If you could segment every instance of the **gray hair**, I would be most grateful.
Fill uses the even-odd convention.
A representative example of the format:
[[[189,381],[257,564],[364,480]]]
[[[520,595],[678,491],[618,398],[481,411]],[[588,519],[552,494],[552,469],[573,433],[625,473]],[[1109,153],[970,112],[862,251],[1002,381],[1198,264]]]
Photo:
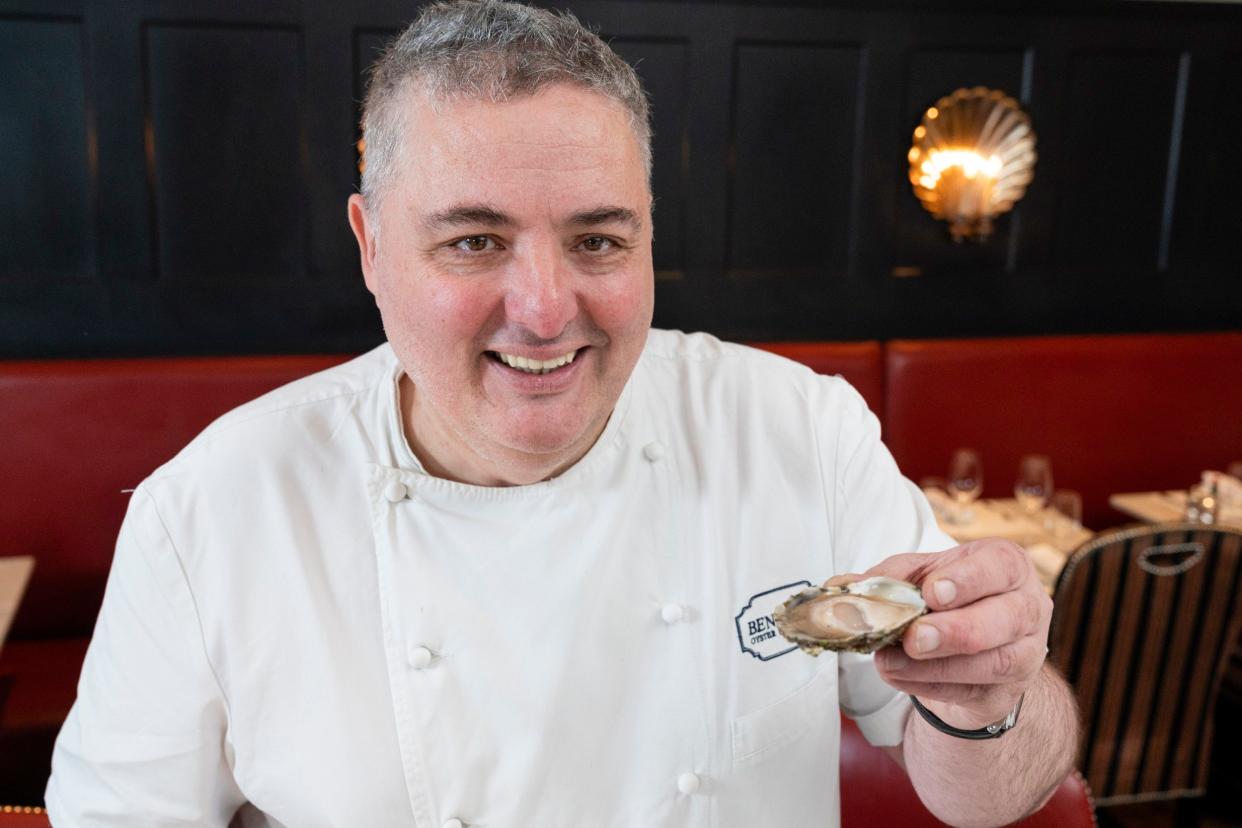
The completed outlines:
[[[595,34],[586,28],[568,11],[557,13],[512,2],[496,0],[451,0],[431,4],[392,42],[372,68],[361,118],[365,150],[361,189],[370,211],[378,209],[379,201],[393,177],[405,126],[405,107],[400,106],[403,93],[415,83],[435,101],[449,101],[460,98],[498,102],[522,95],[531,95],[554,83],[570,83],[602,94],[625,107],[642,156],[649,183],[651,172],[651,137],[648,100],[636,72]]]

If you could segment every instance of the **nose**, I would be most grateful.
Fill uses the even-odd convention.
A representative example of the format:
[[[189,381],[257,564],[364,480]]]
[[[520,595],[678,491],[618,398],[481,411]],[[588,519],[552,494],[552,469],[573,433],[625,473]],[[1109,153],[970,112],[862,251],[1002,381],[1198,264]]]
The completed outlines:
[[[572,283],[572,273],[557,245],[547,244],[533,248],[514,260],[505,299],[505,312],[508,321],[522,326],[540,339],[552,340],[562,333],[578,313],[577,298]]]

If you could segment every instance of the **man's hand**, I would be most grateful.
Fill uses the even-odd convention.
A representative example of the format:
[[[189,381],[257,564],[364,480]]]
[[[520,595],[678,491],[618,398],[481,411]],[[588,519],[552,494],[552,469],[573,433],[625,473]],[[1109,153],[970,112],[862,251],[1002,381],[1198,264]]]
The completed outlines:
[[[980,540],[937,553],[900,554],[884,560],[860,576],[841,575],[827,582],[834,585],[861,577],[884,575],[919,585],[931,611],[915,621],[905,633],[900,644],[877,652],[875,662],[884,681],[916,697],[943,720],[962,729],[977,729],[1001,720],[1010,712],[1039,672],[1044,661],[1053,604],[1041,585],[1027,553],[1021,547],[1002,539]]]

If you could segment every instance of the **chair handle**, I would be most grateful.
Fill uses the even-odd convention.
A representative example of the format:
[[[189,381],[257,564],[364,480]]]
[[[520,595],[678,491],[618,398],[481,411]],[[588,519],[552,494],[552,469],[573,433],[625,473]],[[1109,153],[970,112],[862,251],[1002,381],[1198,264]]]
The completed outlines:
[[[1171,544],[1151,546],[1139,553],[1137,561],[1139,567],[1150,574],[1161,576],[1170,576],[1182,574],[1196,565],[1202,558],[1205,552],[1203,544],[1195,542]]]

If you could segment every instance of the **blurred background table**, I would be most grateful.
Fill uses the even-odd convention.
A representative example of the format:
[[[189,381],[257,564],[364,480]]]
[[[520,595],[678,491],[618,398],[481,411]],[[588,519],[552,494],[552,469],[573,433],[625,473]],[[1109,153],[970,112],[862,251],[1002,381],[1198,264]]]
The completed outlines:
[[[9,557],[0,557],[0,648],[2,648],[6,635],[14,617],[34,565],[34,556],[13,556]]]
[[[1169,490],[1115,494],[1110,496],[1109,503],[1114,509],[1147,523],[1176,522],[1184,519],[1188,493],[1184,490]],[[1219,508],[1217,524],[1242,529],[1242,506],[1222,503]]]
[[[1069,554],[1080,544],[1094,536],[1092,531],[1074,523],[1059,513],[1049,509],[1044,509],[1032,515],[1022,510],[1014,498],[999,498],[976,501],[963,511],[970,519],[955,518],[958,507],[945,501],[939,503],[933,502],[940,528],[960,543],[991,537],[1005,538],[1021,545],[1030,553],[1042,583],[1050,592]]]

